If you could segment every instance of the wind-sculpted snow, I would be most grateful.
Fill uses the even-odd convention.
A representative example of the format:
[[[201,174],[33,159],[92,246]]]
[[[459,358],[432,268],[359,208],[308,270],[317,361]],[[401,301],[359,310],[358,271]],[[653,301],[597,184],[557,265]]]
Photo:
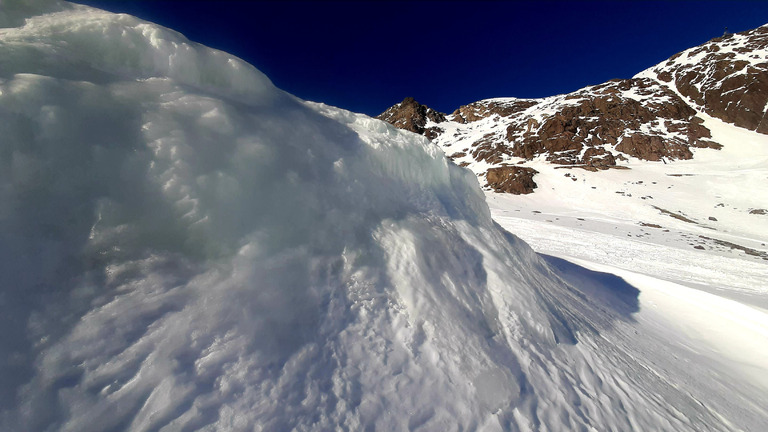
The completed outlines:
[[[275,90],[268,78],[250,65],[231,55],[190,42],[181,34],[123,14],[118,15],[91,8],[50,0],[37,0],[28,3],[22,0],[4,0],[0,14],[0,34],[3,44],[3,55],[0,59],[0,68],[5,75],[16,73],[32,73],[74,80],[86,80],[100,84],[121,79],[133,80],[167,76],[177,83],[190,86],[198,90],[209,91],[248,103],[265,103]],[[50,10],[48,14],[32,16],[22,21],[20,12]],[[8,24],[20,26],[12,28],[1,28]]]
[[[696,396],[657,375],[630,352],[599,337],[637,310],[636,292],[628,286],[615,293],[595,279],[587,290],[567,284],[523,242],[494,225],[474,175],[450,163],[439,149],[425,139],[364,116],[299,100],[274,88],[262,74],[234,57],[196,45],[175,32],[129,17],[61,3],[43,4],[25,19],[3,2],[6,29],[0,30],[0,325],[0,429],[81,431],[154,430],[585,430],[729,430],[717,407],[702,409]]]

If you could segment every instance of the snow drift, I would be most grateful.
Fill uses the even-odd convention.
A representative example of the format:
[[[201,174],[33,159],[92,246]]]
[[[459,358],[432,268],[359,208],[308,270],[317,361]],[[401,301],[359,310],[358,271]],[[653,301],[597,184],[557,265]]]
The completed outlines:
[[[631,287],[615,293],[598,284],[569,286],[523,243],[494,224],[474,175],[449,163],[440,150],[423,138],[361,115],[297,99],[275,88],[263,74],[233,56],[192,43],[173,31],[130,17],[65,3],[5,1],[0,6],[0,248],[0,429],[86,431],[133,430],[388,430],[617,429],[694,430],[726,429],[727,421],[598,336],[619,320],[629,320],[638,303]]]

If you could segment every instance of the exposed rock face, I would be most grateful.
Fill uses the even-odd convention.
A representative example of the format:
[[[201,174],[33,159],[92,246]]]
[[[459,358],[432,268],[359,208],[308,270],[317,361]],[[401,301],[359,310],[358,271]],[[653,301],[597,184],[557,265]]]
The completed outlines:
[[[434,128],[425,128],[429,120],[435,123],[443,122],[446,118],[445,114],[436,111],[424,105],[419,104],[414,98],[409,97],[404,99],[401,103],[394,105],[375,118],[389,122],[398,128],[424,135],[431,139],[436,138],[438,131]]]
[[[620,167],[630,157],[651,161],[669,161],[693,158],[692,148],[719,148],[697,113],[703,111],[736,125],[768,134],[768,25],[751,31],[717,38],[703,45],[683,52],[631,79],[614,80],[567,94],[540,99],[503,98],[483,100],[462,106],[447,116],[430,109],[409,98],[377,117],[404,129],[423,134],[445,149],[450,158],[462,166],[467,166],[489,182],[485,185],[492,190],[513,193],[530,193],[535,186],[532,173],[513,165],[543,157],[549,163],[581,167],[591,171]]]
[[[693,156],[688,147],[708,147],[712,144],[704,139],[711,135],[695,116],[696,112],[673,92],[649,79],[633,79],[629,80],[614,80],[601,85],[586,88],[549,103],[547,108],[556,111],[555,115],[543,117],[536,132],[519,132],[522,127],[528,130],[528,125],[507,128],[507,140],[517,143],[513,156],[529,159],[539,154],[546,154],[550,162],[562,164],[582,164],[598,167],[608,167],[616,164],[616,157],[612,150],[645,160],[678,159],[688,159]]]
[[[461,123],[465,123],[477,121],[494,115],[498,115],[502,117],[508,117],[516,113],[520,112],[537,104],[536,100],[517,99],[509,101],[485,100],[476,102],[462,106],[452,113],[452,120]]]
[[[532,193],[537,186],[532,177],[539,172],[529,167],[511,166],[502,166],[488,169],[486,174],[487,186],[497,192],[502,192],[514,194],[525,194]]]
[[[713,39],[705,44],[682,52],[672,57],[667,61],[640,74],[653,77],[675,87],[679,92],[708,114],[735,125],[762,133],[768,133],[768,117],[765,109],[768,104],[768,26],[763,26],[756,29]]]

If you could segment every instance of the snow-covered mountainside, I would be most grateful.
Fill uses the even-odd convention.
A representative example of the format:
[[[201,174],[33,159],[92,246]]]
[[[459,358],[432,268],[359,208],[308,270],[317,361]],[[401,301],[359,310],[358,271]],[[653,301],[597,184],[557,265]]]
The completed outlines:
[[[712,132],[712,138],[723,145],[722,150],[697,150],[694,159],[664,165],[638,161],[629,165],[631,170],[611,170],[607,172],[573,171],[566,176],[543,164],[537,167],[543,173],[537,193],[518,196],[488,192],[486,196],[494,218],[499,224],[518,235],[551,263],[578,276],[585,268],[628,283],[640,290],[634,328],[642,335],[648,326],[664,326],[674,337],[676,345],[689,346],[695,344],[704,364],[715,370],[739,370],[737,374],[768,389],[768,222],[766,212],[753,206],[768,204],[768,190],[764,187],[768,174],[768,136],[734,126],[704,115],[706,125]],[[765,421],[744,429],[758,431],[765,429]],[[743,413],[749,415],[760,408],[745,405]]]
[[[717,118],[744,128],[768,134],[768,24],[753,30],[735,34],[727,34],[694,48],[679,53],[664,62],[641,73],[637,77],[649,77],[664,83],[684,97],[689,104]]]
[[[453,161],[474,171],[487,191],[531,195],[511,201],[490,193],[491,200],[502,200],[518,210],[526,208],[539,211],[553,204],[559,212],[615,218],[652,231],[669,232],[673,227],[680,230],[673,242],[727,256],[735,255],[768,262],[768,190],[764,187],[768,174],[768,140],[764,128],[768,98],[768,25],[754,30],[720,37],[684,52],[629,79],[611,81],[568,94],[539,99],[502,98],[485,100],[462,106],[449,116],[432,110],[409,98],[377,117],[403,128],[407,117],[430,112],[409,122],[422,125],[420,130],[406,129],[429,136]]]
[[[138,19],[53,0],[10,1],[0,4],[0,266],[0,431],[340,430],[653,430],[686,431],[757,430],[768,421],[766,384],[748,373],[762,370],[745,358],[745,370],[720,367],[695,340],[684,339],[657,321],[638,320],[638,290],[623,281],[542,258],[494,222],[475,176],[453,164],[427,139],[376,120],[317,103],[304,102],[277,89],[262,73],[233,56],[195,44],[178,33]],[[752,332],[761,322],[742,317]]]
[[[490,190],[517,194],[532,193],[536,186],[533,176],[538,173],[529,162],[542,160],[568,168],[576,167],[591,170],[625,167],[635,159],[666,162],[691,159],[698,148],[720,148],[721,144],[714,141],[701,113],[762,133],[768,132],[768,25],[754,30],[714,39],[706,44],[685,51],[631,79],[614,80],[568,94],[539,99],[498,98],[480,101],[461,107],[450,115],[439,113],[409,98],[376,117],[405,129],[424,134],[444,149],[451,159],[475,172]]]

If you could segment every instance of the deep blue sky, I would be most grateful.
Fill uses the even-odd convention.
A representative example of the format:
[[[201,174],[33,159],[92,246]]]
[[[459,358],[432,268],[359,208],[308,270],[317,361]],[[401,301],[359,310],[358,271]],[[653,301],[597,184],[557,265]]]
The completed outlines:
[[[615,78],[628,78],[680,51],[722,35],[725,27],[736,33],[768,23],[768,1],[560,1],[418,2],[396,1],[291,2],[128,0],[81,0],[77,2],[116,12],[124,12],[175,29],[197,42],[237,55],[266,73],[277,86],[297,96],[374,116],[408,96],[443,112],[450,112],[461,105],[489,97],[541,97],[568,92]]]

